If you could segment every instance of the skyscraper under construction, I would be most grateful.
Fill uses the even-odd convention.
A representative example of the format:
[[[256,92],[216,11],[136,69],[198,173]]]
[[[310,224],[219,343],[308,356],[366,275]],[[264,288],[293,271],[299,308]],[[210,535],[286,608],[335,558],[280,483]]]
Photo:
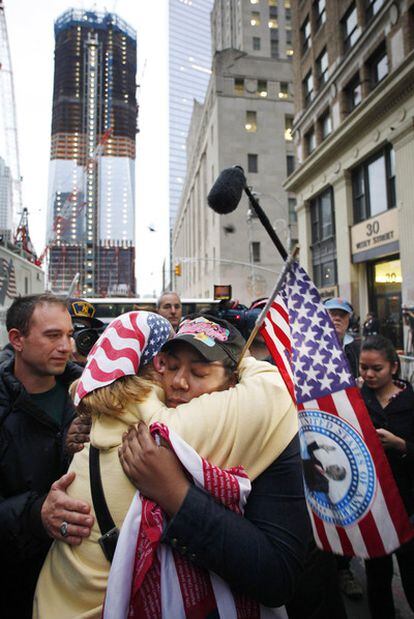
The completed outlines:
[[[55,23],[55,62],[48,214],[49,280],[51,289],[57,293],[66,292],[75,274],[80,272],[79,291],[86,296],[134,295],[135,290],[134,261],[135,257],[134,224],[135,189],[135,137],[137,129],[136,77],[136,32],[115,14],[71,9],[60,16]]]

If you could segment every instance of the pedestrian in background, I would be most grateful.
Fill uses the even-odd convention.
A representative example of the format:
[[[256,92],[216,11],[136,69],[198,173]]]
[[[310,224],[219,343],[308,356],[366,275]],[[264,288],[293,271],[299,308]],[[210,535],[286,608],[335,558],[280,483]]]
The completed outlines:
[[[414,391],[409,383],[398,378],[400,367],[398,355],[391,341],[379,334],[367,338],[362,344],[360,359],[360,374],[363,380],[361,392],[370,416],[382,444],[393,475],[408,515],[412,518],[414,514]],[[395,617],[395,611],[392,590],[393,566],[392,554],[382,557],[365,561],[366,568],[368,600],[371,616],[375,619],[390,619]],[[395,553],[400,571],[403,588],[410,607],[414,612],[414,541],[412,540],[398,549]]]
[[[166,291],[161,294],[157,301],[156,308],[157,313],[167,319],[171,324],[174,330],[177,331],[182,317],[182,306],[180,298],[176,292],[170,291]]]
[[[373,312],[368,312],[365,321],[363,325],[363,337],[367,337],[371,335],[378,335],[380,331],[380,325],[379,321],[375,316]]]

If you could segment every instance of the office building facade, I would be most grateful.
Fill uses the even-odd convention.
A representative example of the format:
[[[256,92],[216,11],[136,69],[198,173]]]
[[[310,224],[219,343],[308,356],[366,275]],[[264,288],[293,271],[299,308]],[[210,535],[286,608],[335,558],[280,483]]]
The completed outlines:
[[[200,102],[204,101],[211,71],[211,57],[210,14],[213,4],[213,0],[169,0],[168,30],[169,34],[169,193],[170,229],[173,226],[177,213],[186,175],[186,140],[191,118],[194,98]]]
[[[403,347],[402,305],[414,306],[413,244],[411,239],[414,232],[413,203],[414,135],[414,3],[382,0],[314,1],[293,2],[296,74],[295,91],[296,115],[293,129],[299,164],[284,186],[296,194],[301,260],[325,296],[340,294],[350,300],[363,320],[369,309],[380,319],[382,333],[391,338],[396,346]]]
[[[214,284],[231,284],[233,296],[246,304],[271,292],[281,268],[282,259],[244,196],[236,211],[221,217],[207,207],[207,194],[222,169],[238,164],[244,168],[247,179],[277,233],[287,248],[292,244],[296,235],[294,200],[282,187],[288,173],[294,166],[294,150],[291,133],[293,118],[292,71],[290,37],[290,2],[226,2],[216,0],[212,14],[212,40],[215,51],[211,78],[204,105],[195,104],[187,143],[188,161],[186,181],[173,234],[173,263],[180,266],[181,275],[175,278],[175,288],[184,296],[212,296]]]
[[[136,76],[136,32],[115,14],[70,9],[55,21],[55,65],[48,209],[49,285],[54,292],[65,292],[76,273],[80,273],[79,291],[84,295],[115,296],[135,293],[135,220],[135,139],[137,128]]]

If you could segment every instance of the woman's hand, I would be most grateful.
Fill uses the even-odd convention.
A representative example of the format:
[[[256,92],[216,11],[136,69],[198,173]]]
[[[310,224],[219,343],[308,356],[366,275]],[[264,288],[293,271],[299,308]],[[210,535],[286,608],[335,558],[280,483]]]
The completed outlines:
[[[377,434],[379,437],[381,442],[384,449],[394,449],[401,452],[406,453],[406,444],[405,440],[382,428],[376,430]]]
[[[157,503],[166,513],[172,516],[178,511],[187,493],[190,483],[178,459],[170,449],[164,446],[158,446],[144,423],[140,422],[137,428],[133,426],[123,437],[123,442],[119,450],[119,456],[121,464],[125,473],[133,484],[143,495]]]

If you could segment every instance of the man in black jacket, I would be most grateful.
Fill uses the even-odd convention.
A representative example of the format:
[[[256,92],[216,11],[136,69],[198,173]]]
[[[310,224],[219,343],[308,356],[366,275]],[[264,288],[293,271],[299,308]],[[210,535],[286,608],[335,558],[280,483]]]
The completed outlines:
[[[81,374],[77,364],[67,364],[71,351],[72,322],[64,302],[50,294],[43,294],[17,298],[7,312],[6,324],[14,354],[2,367],[0,379],[0,533],[2,594],[0,598],[0,616],[5,619],[14,618],[24,619],[31,617],[32,599],[39,572],[53,537],[64,537],[77,544],[84,532],[78,525],[90,524],[91,517],[80,513],[73,520],[69,510],[75,508],[87,515],[89,507],[84,504],[71,505],[64,491],[73,480],[73,475],[61,477],[67,469],[68,457],[64,449],[64,434],[74,416],[73,406],[68,395],[68,385]]]

